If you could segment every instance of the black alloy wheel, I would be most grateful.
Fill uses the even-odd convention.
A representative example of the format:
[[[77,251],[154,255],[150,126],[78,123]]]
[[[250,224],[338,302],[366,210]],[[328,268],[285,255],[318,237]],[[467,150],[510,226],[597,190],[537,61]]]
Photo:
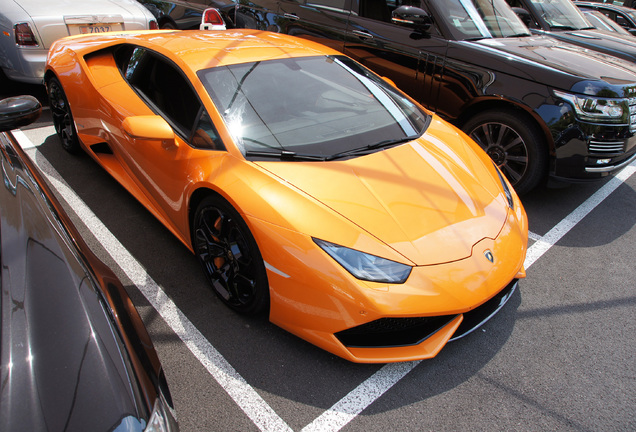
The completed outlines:
[[[63,148],[69,153],[76,154],[81,150],[71,111],[69,104],[60,81],[57,78],[53,77],[48,80],[46,85],[48,94],[49,104],[51,109],[53,122],[56,132],[60,139]]]
[[[525,194],[538,185],[547,173],[547,148],[540,132],[531,119],[524,115],[513,115],[506,111],[496,110],[490,110],[479,114],[472,118],[464,125],[463,130],[487,153],[508,179],[518,194]]]
[[[246,224],[235,209],[221,197],[209,196],[200,203],[193,218],[192,237],[193,248],[211,286],[220,299],[228,306],[239,313],[254,315],[265,311],[269,305],[269,289],[263,260],[255,240]]]

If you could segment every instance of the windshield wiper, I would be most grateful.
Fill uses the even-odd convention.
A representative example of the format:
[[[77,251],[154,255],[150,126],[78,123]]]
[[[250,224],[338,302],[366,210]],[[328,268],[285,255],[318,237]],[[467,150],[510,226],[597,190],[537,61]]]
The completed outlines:
[[[282,160],[293,161],[324,161],[328,159],[324,156],[320,155],[305,154],[301,154],[291,151],[285,150],[280,151],[246,151],[245,154],[246,157],[252,157],[273,158]]]
[[[359,156],[368,154],[373,153],[376,149],[391,147],[402,143],[411,141],[419,137],[419,135],[415,135],[413,136],[409,136],[398,139],[393,139],[380,141],[380,142],[357,148],[352,149],[345,151],[333,154],[325,159],[327,160],[333,160],[351,156]]]

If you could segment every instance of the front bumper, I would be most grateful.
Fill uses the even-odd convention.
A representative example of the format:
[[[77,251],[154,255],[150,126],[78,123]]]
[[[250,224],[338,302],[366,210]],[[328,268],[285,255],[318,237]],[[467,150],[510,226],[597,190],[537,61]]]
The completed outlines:
[[[588,123],[575,120],[569,127],[559,133],[555,140],[555,147],[556,155],[552,172],[553,177],[571,180],[591,180],[604,177],[624,167],[636,159],[636,133],[627,125],[607,125]]]
[[[510,297],[516,286],[516,279],[525,277],[523,265],[527,243],[527,226],[519,223],[511,211],[497,239],[486,238],[474,245],[471,256],[465,259],[441,264],[414,267],[406,283],[395,285],[358,281],[326,254],[317,248],[311,239],[299,233],[283,232],[277,227],[254,220],[261,228],[255,230],[267,268],[271,302],[270,319],[273,323],[310,342],[347,360],[363,363],[380,363],[426,359],[434,357],[451,338],[458,338],[472,331],[488,320]],[[487,252],[491,252],[495,261],[489,261]]]
[[[383,318],[336,333],[336,336],[341,343],[348,348],[389,348],[413,346],[421,343],[456,320],[458,316],[462,318],[460,324],[454,332],[449,340],[455,340],[465,336],[483,325],[503,307],[512,296],[518,285],[518,280],[514,279],[498,293],[481,305],[463,314],[429,317],[405,318]]]

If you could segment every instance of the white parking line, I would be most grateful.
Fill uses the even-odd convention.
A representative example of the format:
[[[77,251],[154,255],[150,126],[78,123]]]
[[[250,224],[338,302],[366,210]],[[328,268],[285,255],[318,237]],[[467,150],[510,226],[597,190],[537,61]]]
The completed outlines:
[[[14,130],[12,133],[23,149],[25,150],[36,147],[37,146],[33,143],[31,141],[21,130]]]
[[[342,399],[304,428],[301,432],[338,431],[352,420],[418,365],[422,360],[418,361],[395,363],[387,364],[349,393]]]
[[[172,329],[183,341],[193,354],[261,431],[290,431],[291,429],[206,339],[166,295],[142,267],[76,194],[72,191],[53,167],[22,132],[14,130],[14,135],[33,160],[97,239]],[[303,432],[316,431],[339,431],[418,365],[421,361],[386,364],[302,430]],[[536,241],[528,250],[525,265],[527,269],[608,196],[636,171],[636,161],[618,174],[546,234],[542,237],[532,233],[531,238]]]
[[[526,268],[528,268],[577,224],[599,204],[628,179],[636,170],[636,160],[618,173],[609,181],[572,212],[532,245],[527,252],[525,263]]]

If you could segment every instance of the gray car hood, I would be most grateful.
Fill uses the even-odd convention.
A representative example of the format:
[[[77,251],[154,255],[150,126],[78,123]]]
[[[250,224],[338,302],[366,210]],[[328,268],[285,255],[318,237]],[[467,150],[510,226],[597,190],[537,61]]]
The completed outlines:
[[[122,342],[104,305],[104,301],[86,270],[67,243],[67,238],[60,234],[60,227],[41,211],[42,197],[31,183],[28,175],[17,170],[17,158],[12,165],[0,158],[3,178],[0,188],[0,257],[2,266],[0,303],[2,330],[0,336],[1,383],[0,396],[0,431],[71,430],[142,430],[144,420],[139,420],[135,387],[131,382],[128,357],[122,353]]]

